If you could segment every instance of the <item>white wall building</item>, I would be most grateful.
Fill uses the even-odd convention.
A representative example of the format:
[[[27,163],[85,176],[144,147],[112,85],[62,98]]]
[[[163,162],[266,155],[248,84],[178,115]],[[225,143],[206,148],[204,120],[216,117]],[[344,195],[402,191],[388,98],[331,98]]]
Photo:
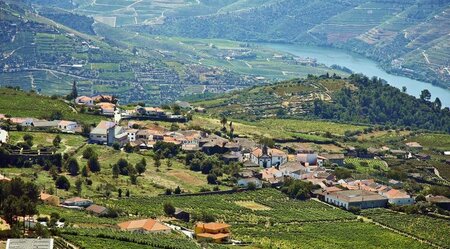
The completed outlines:
[[[0,144],[5,143],[7,143],[9,138],[9,133],[7,131],[0,129]]]

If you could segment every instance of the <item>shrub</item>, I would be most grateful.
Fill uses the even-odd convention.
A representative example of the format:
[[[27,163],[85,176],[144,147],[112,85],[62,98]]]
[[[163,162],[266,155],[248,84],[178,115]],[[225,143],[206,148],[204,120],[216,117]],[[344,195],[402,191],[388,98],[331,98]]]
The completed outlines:
[[[171,216],[173,216],[175,212],[175,207],[170,203],[165,203],[163,208],[166,215]]]

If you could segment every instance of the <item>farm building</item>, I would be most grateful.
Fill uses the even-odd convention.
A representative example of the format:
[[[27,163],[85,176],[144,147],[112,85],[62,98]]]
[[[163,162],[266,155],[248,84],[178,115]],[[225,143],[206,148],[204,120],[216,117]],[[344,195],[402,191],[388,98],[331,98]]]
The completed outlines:
[[[176,210],[174,214],[174,217],[177,219],[182,220],[186,222],[189,222],[190,218],[190,213],[187,212],[181,209],[177,208],[176,209]]]
[[[121,230],[139,233],[146,233],[144,234],[153,233],[170,233],[171,229],[171,228],[155,220],[151,219],[145,219],[141,220],[136,220],[119,223],[118,225]]]
[[[94,203],[90,200],[78,197],[74,197],[66,200],[62,203],[62,205],[72,207],[84,207],[84,208],[88,207]]]
[[[352,207],[363,209],[385,207],[388,202],[387,198],[376,193],[364,190],[348,190],[344,191],[333,192],[326,194],[324,198],[326,202],[336,206],[343,207],[348,210]]]
[[[389,203],[395,205],[409,205],[414,204],[415,200],[403,190],[392,189],[390,190],[382,193],[383,196],[387,198]]]
[[[87,210],[88,212],[98,216],[105,215],[107,212],[108,214],[108,209],[105,207],[99,205],[93,204],[86,208],[86,212]]]
[[[223,223],[201,223],[201,222],[196,224],[194,229],[195,235],[198,240],[211,240],[215,242],[216,243],[220,243],[224,242],[228,240],[231,234],[230,229],[231,226],[227,224]]]
[[[8,239],[6,245],[6,249],[53,249],[54,247],[54,240],[52,239],[42,239],[38,238],[36,239]]]

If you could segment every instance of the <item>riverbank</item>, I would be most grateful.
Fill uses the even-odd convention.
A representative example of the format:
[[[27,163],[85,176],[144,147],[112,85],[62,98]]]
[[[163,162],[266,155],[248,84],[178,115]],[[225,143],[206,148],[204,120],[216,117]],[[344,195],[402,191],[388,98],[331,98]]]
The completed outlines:
[[[443,106],[450,107],[450,89],[446,89],[430,84],[432,83],[412,79],[407,77],[392,74],[383,69],[379,63],[373,60],[358,54],[342,49],[327,47],[322,47],[290,44],[270,43],[261,43],[258,45],[262,46],[292,54],[293,55],[301,57],[308,57],[317,59],[317,62],[324,64],[327,66],[336,65],[347,67],[356,73],[361,73],[371,77],[376,76],[385,80],[391,85],[399,89],[406,87],[407,89],[407,93],[416,97],[419,97],[422,90],[427,89],[430,91],[433,99],[437,97],[441,100]]]

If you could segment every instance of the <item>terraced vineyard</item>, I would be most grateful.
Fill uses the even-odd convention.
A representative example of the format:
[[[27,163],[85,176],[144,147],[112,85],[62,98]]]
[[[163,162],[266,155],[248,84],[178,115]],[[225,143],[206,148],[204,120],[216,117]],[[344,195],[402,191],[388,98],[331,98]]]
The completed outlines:
[[[274,189],[262,189],[262,190],[228,194],[198,196],[170,197],[166,196],[147,198],[132,198],[124,200],[97,200],[109,206],[113,206],[129,213],[136,214],[140,217],[160,217],[163,213],[163,203],[170,203],[189,212],[194,216],[204,213],[213,215],[219,220],[232,224],[233,239],[241,240],[259,248],[293,248],[300,245],[304,248],[329,248],[333,247],[370,248],[429,248],[427,244],[423,244],[419,242],[383,228],[374,224],[357,221],[356,216],[348,212],[314,201],[298,201],[290,199],[280,192]],[[174,245],[169,248],[179,248],[183,246],[182,238],[160,236],[154,239],[150,236],[132,235],[115,230],[105,229],[88,230],[75,228],[63,230],[63,237],[72,241],[76,241],[80,245],[86,245],[85,243],[115,239],[115,243],[136,243],[144,245]],[[265,207],[251,209],[237,204],[252,203],[252,206]],[[181,223],[187,227],[191,227],[193,223]]]
[[[291,200],[279,191],[272,189],[265,189],[258,191],[253,191],[227,195],[212,195],[200,196],[178,197],[167,197],[133,198],[125,200],[115,201],[103,201],[108,205],[114,206],[127,212],[133,214],[137,213],[142,216],[158,216],[163,215],[163,204],[170,201],[174,206],[196,214],[200,214],[204,212],[212,214],[219,219],[234,223],[245,223],[264,224],[269,221],[273,223],[286,223],[297,222],[320,221],[349,220],[356,219],[353,214],[313,201],[299,201]],[[249,209],[236,204],[236,201],[254,201],[270,208],[270,210],[260,210],[250,211]]]
[[[374,209],[372,210],[363,211],[363,215],[368,217],[379,223],[425,240],[444,247],[448,247],[450,244],[450,237],[447,235],[450,234],[450,225],[449,220],[433,218],[422,215],[414,215],[402,214],[384,209]]]

